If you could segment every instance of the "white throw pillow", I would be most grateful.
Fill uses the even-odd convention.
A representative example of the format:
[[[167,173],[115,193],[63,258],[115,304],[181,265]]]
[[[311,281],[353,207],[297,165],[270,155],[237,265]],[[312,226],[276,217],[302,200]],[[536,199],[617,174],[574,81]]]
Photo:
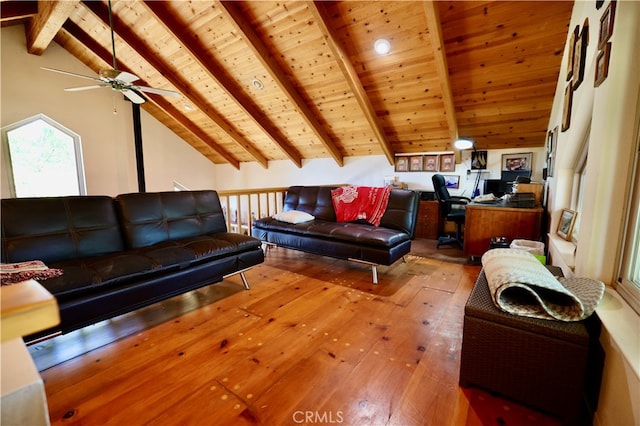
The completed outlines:
[[[316,218],[312,215],[302,211],[292,210],[279,213],[271,217],[277,220],[289,223],[296,224],[310,221]]]

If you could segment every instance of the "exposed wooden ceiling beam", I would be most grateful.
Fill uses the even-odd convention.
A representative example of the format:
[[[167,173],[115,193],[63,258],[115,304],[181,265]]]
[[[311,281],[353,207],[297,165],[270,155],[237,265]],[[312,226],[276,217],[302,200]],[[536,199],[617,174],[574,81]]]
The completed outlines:
[[[18,1],[14,0],[5,0],[0,2],[0,21],[3,25],[9,22],[16,23],[13,21],[25,20],[23,19],[34,17],[38,12],[38,0],[32,0],[28,1],[20,0]]]
[[[302,159],[300,153],[290,144],[282,133],[259,109],[244,93],[241,87],[229,76],[224,71],[224,67],[210,56],[204,54],[208,50],[197,38],[191,37],[184,31],[185,25],[179,22],[168,8],[166,2],[152,1],[144,1],[144,3],[148,11],[155,16],[156,20],[179,42],[182,49],[190,54],[196,62],[236,103],[276,144],[298,167],[302,167]]]
[[[247,44],[253,51],[262,64],[270,74],[270,75],[287,97],[333,158],[340,166],[344,165],[343,155],[330,136],[325,128],[318,119],[316,114],[306,103],[296,88],[283,72],[272,54],[253,29],[250,23],[243,14],[239,6],[234,1],[224,1],[220,3],[224,12],[229,20],[240,34],[247,39]]]
[[[189,119],[170,103],[162,98],[161,96],[145,93],[145,96],[153,102],[165,113],[177,122],[186,130],[204,143],[208,145],[228,162],[238,170],[240,166],[240,162],[222,148],[203,131],[192,123]],[[62,28],[69,36],[75,39],[107,64],[111,64],[112,53],[97,42],[77,25],[71,21],[67,21]],[[133,71],[123,64],[119,64],[119,70],[133,73]],[[136,84],[145,85],[149,86],[143,79],[139,79]],[[101,70],[93,70],[97,73]]]
[[[74,9],[79,0],[71,0],[67,1],[42,1],[38,2],[38,14],[31,18],[26,26],[27,51],[32,54],[37,55],[41,55],[46,49],[57,33]]]
[[[429,35],[431,43],[438,76],[442,90],[445,113],[451,141],[450,141],[447,148],[453,148],[452,144],[458,136],[458,131],[453,96],[450,81],[447,61],[438,11],[437,6],[435,1],[427,1],[423,2],[427,23]]]
[[[321,2],[307,2],[309,8],[315,18],[322,33],[354,95],[362,111],[377,139],[382,149],[390,164],[395,164],[394,151],[383,129],[382,125],[378,119],[372,104],[352,63],[340,44],[337,36],[329,24],[329,18]]]
[[[206,115],[223,130],[243,149],[265,168],[268,168],[268,159],[258,151],[251,142],[244,137],[230,124],[209,105],[206,100],[189,90],[188,85],[182,77],[172,69],[167,66],[143,41],[138,38],[134,31],[127,26],[114,15],[113,20],[115,29],[114,32],[156,70],[160,74],[172,84],[186,98],[203,113]],[[84,5],[108,27],[109,25],[108,11],[106,6],[99,2],[85,2]]]

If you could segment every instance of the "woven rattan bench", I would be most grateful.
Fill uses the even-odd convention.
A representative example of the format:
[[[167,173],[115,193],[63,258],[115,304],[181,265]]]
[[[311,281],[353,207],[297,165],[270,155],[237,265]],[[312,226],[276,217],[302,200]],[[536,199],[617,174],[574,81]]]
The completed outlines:
[[[485,274],[481,271],[465,307],[464,324],[459,384],[464,387],[473,386],[490,391],[561,419],[566,424],[591,424],[596,407],[602,370],[603,352],[598,342],[599,322],[596,314],[581,322],[565,322],[537,319],[513,315],[499,310],[492,301]],[[547,266],[554,275],[563,275],[559,267]]]

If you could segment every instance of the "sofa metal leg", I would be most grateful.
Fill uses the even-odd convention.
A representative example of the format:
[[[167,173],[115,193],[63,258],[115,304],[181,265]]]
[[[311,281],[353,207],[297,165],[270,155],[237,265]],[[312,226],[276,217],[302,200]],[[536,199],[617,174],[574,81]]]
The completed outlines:
[[[244,272],[240,272],[240,276],[244,286],[245,290],[250,290],[250,287],[246,278]]]
[[[377,269],[377,265],[372,265],[371,268],[372,268],[373,284],[377,285],[378,283]]]
[[[241,270],[242,271],[237,271],[233,273],[226,275],[223,276],[223,280],[231,276],[238,274],[240,275],[245,290],[250,290],[250,287],[246,278],[244,272],[250,269],[252,267]]]

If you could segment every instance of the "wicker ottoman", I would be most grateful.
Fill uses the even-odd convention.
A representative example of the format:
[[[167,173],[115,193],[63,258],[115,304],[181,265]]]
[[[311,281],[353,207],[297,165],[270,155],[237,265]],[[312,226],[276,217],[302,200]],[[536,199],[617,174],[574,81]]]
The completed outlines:
[[[459,382],[461,386],[475,386],[495,393],[556,417],[568,424],[591,424],[596,407],[602,368],[603,354],[598,342],[599,321],[595,315],[582,322],[567,322],[544,320],[512,315],[499,310],[492,301],[484,272],[481,271],[465,307],[464,325]],[[556,275],[563,274],[559,268],[549,266],[550,271]]]

